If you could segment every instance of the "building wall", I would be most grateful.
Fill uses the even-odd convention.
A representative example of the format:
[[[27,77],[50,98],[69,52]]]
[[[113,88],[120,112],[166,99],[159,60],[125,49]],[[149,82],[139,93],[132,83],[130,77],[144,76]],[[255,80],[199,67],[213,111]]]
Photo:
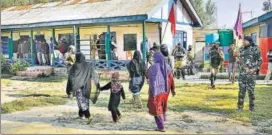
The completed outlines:
[[[141,51],[140,50],[140,45],[142,41],[143,37],[143,29],[142,24],[127,24],[125,25],[116,25],[110,26],[110,31],[112,32],[116,32],[117,56],[118,55],[119,60],[127,60],[127,53],[128,52],[124,51],[124,34],[137,34],[137,50]],[[88,26],[90,27],[84,27],[80,28],[80,39],[83,40],[89,39],[91,35],[97,35],[97,36],[103,33],[103,32],[107,32],[107,27],[105,26],[98,26],[94,27]],[[158,44],[159,44],[159,33],[158,24],[154,23],[147,23],[146,26],[146,36],[148,39],[150,45],[152,46],[154,42]],[[91,44],[87,41],[81,41],[81,44]],[[134,53],[132,52],[131,52],[132,54]],[[83,47],[82,45],[81,48]]]
[[[245,29],[243,29],[244,35],[252,36],[251,35],[252,33],[256,33],[257,35],[257,40],[256,38],[257,44],[258,46],[260,42],[259,39],[259,25],[257,25],[255,26],[249,27]]]
[[[155,20],[161,20],[162,22],[162,29],[161,34],[163,38],[162,41],[163,44],[165,44],[169,45],[169,50],[170,50],[174,47],[176,43],[173,42],[173,36],[171,32],[171,23],[168,23],[168,19],[171,8],[172,3],[173,1],[167,1],[163,3],[161,4],[163,4],[162,8],[157,10],[158,11],[152,14],[154,15],[149,18],[150,21]],[[193,33],[191,23],[192,25],[192,20],[189,16],[187,12],[180,1],[177,1],[176,12],[176,30],[179,31],[183,31],[187,33],[187,48],[188,46],[193,44]]]

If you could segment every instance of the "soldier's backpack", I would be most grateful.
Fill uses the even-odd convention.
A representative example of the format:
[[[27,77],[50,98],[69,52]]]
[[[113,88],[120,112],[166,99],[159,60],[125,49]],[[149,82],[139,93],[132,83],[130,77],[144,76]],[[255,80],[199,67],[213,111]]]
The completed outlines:
[[[214,67],[219,67],[222,61],[222,58],[218,50],[219,49],[213,48],[211,48],[210,53],[211,66]]]

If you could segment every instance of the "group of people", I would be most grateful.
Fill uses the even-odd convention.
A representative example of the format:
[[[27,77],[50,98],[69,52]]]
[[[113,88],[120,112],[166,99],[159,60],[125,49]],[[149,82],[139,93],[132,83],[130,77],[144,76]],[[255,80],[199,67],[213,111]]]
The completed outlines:
[[[36,51],[37,61],[38,65],[49,65],[53,66],[56,64],[59,66],[67,66],[68,70],[75,62],[75,54],[76,50],[74,45],[70,45],[67,47],[66,48],[67,44],[65,41],[65,39],[60,40],[59,43],[53,40],[52,36],[50,39],[50,43],[48,44],[47,44],[45,39],[40,40],[36,40]]]
[[[141,100],[140,93],[143,87],[146,78],[149,85],[149,89],[148,104],[149,113],[154,116],[158,129],[156,130],[163,132],[165,131],[164,124],[166,120],[166,115],[168,98],[171,91],[173,97],[176,93],[175,90],[174,75],[173,71],[169,64],[171,64],[166,60],[169,58],[169,54],[168,49],[166,45],[160,45],[160,51],[156,51],[153,56],[154,62],[149,68],[146,67],[141,55],[140,51],[135,51],[132,59],[127,66],[130,78],[129,85],[128,89],[131,91],[133,98],[131,103],[133,104],[135,108],[139,108],[139,109],[143,107]],[[66,92],[69,97],[75,96],[79,107],[78,118],[87,118],[89,124],[92,120],[89,109],[89,102],[91,89],[91,85],[90,80],[94,74],[94,70],[93,67],[89,66],[85,59],[85,56],[80,52],[75,53],[75,62],[69,71],[68,80],[67,85]],[[106,84],[102,87],[98,82],[97,86],[100,91],[110,90],[110,98],[108,106],[108,110],[111,112],[112,118],[114,122],[118,122],[121,117],[121,113],[118,108],[121,98],[125,99],[125,89],[120,81],[118,72],[114,72],[111,77],[111,81]]]
[[[54,47],[53,39],[51,37],[50,39],[50,44],[47,43],[45,39],[40,40],[36,40],[36,53],[38,65],[53,65]]]
[[[145,60],[144,62],[140,51],[135,51],[132,60],[128,63],[127,67],[130,79],[128,88],[132,94],[133,98],[131,102],[135,108],[141,108],[143,107],[140,94],[144,84],[145,80],[147,80],[149,86],[148,91],[148,101],[147,105],[149,114],[153,115],[157,126],[157,130],[163,132],[165,131],[165,125],[168,100],[170,93],[174,96],[176,95],[174,77],[174,71],[172,68],[170,56],[167,45],[164,44],[160,45],[154,44],[148,54],[148,61],[150,65],[147,68]],[[239,90],[237,106],[238,111],[242,111],[244,106],[244,101],[246,90],[249,94],[249,108],[253,113],[255,109],[254,99],[255,100],[254,92],[257,73],[262,63],[262,59],[259,48],[255,45],[250,37],[244,37],[243,47],[242,45],[237,53],[230,47],[229,53],[236,59],[231,58],[230,63],[231,63],[230,67],[234,67],[236,62],[239,66]],[[68,81],[66,91],[69,96],[75,96],[79,107],[78,118],[88,118],[88,122],[89,124],[92,120],[89,109],[89,103],[91,87],[90,79],[91,79],[95,71],[86,61],[84,55],[80,52],[75,53],[75,62],[69,71]],[[125,92],[125,88],[122,84],[119,78],[120,76],[118,72],[113,72],[110,82],[101,87],[98,82],[97,86],[100,91],[110,90],[110,99],[108,105],[108,109],[111,113],[112,118],[114,122],[118,122],[121,118],[121,113],[118,108],[121,98],[126,99]],[[217,73],[224,60],[223,53],[219,45],[219,44],[214,43],[209,51],[211,72],[210,78],[211,82],[211,88],[215,88],[215,82]],[[186,53],[184,49],[181,48],[179,44],[173,53],[181,52]],[[272,53],[271,49],[268,54],[270,62],[269,66],[271,69]]]
[[[174,76],[179,79],[181,76],[185,81],[186,70],[187,68],[187,74],[190,75],[194,75],[195,73],[195,67],[194,56],[192,51],[192,47],[190,44],[187,51],[179,42],[172,51],[171,55],[175,58],[174,59],[175,64],[173,66],[170,56],[166,60],[172,69],[176,69],[174,71]],[[155,53],[163,49],[162,47],[167,46],[165,45],[160,46],[156,43],[153,43],[153,45],[150,49],[149,47],[150,45],[147,38],[146,39],[146,47],[147,53],[146,51],[147,58],[147,62],[149,66],[154,64],[154,59],[153,57]],[[141,51],[143,55],[143,43],[141,43]]]
[[[106,49],[105,34],[103,33],[101,34],[100,34],[97,41],[96,40],[96,45],[94,49],[94,52],[92,53],[96,53],[96,49],[98,53],[98,58],[101,59],[106,59]],[[115,36],[111,36],[110,44],[110,48],[111,60],[118,60],[118,58],[116,54],[117,50],[117,47],[116,40]]]
[[[58,44],[51,36],[50,40],[49,45],[44,38],[40,38],[33,41],[33,52],[35,56],[37,65],[49,65],[53,66],[55,62],[61,63],[63,66],[67,65],[71,65],[70,60],[71,62],[71,56],[73,60],[74,59],[75,51],[75,47],[72,45],[66,47],[68,43],[65,42],[65,39],[60,40]],[[22,38],[15,42],[15,44],[18,44],[16,49],[14,49],[15,55],[16,53],[15,58],[29,59],[31,55],[31,45],[30,38]],[[72,63],[76,61],[72,60]]]
[[[238,67],[239,75],[239,89],[237,107],[238,107],[238,111],[242,111],[244,106],[244,100],[246,92],[247,91],[248,91],[249,99],[249,107],[250,111],[254,112],[255,110],[255,103],[254,105],[255,96],[254,94],[256,82],[256,78],[258,74],[260,67],[262,63],[262,59],[260,51],[257,45],[255,45],[251,37],[247,36],[245,36],[243,42],[243,46],[238,49],[240,50],[236,51],[234,49],[232,44],[228,50],[229,54],[229,76],[230,80],[234,79],[234,74],[236,70],[236,67]],[[210,82],[211,80],[210,88],[215,89],[215,82],[217,73],[224,60],[224,55],[222,50],[217,43],[213,43],[209,51],[210,65]]]
[[[192,51],[192,47],[190,44],[187,51],[179,42],[175,47],[172,52],[172,56],[174,56],[175,62],[175,74],[178,79],[180,78],[180,75],[185,81],[185,77],[186,73],[185,71],[187,68],[187,74],[190,75],[194,75],[195,73],[195,68],[194,57]]]

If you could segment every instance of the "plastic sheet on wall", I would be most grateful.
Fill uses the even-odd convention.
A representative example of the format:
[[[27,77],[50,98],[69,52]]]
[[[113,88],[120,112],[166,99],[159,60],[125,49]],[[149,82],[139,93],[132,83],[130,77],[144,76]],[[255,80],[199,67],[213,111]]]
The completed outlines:
[[[215,42],[219,42],[219,35],[217,33],[213,33],[211,34],[206,34],[205,37],[205,41],[206,45],[210,45],[208,44]]]

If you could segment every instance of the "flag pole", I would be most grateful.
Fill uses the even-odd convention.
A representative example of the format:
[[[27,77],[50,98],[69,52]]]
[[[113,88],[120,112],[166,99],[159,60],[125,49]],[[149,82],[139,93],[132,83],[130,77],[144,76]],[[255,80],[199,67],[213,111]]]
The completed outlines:
[[[167,20],[167,23],[164,30],[164,29],[163,38],[162,38],[162,44],[164,40],[165,34],[166,33],[166,29],[167,29],[169,23],[169,18],[170,18],[171,11],[169,12],[169,15],[168,15],[168,20]],[[175,4],[175,0],[173,4]],[[171,7],[174,8],[174,7]],[[172,5],[173,6],[173,5]],[[171,9],[172,10],[172,9]]]
[[[165,27],[163,35],[162,42],[163,43],[166,31],[167,27],[169,23],[169,21],[167,21],[167,23]]]

